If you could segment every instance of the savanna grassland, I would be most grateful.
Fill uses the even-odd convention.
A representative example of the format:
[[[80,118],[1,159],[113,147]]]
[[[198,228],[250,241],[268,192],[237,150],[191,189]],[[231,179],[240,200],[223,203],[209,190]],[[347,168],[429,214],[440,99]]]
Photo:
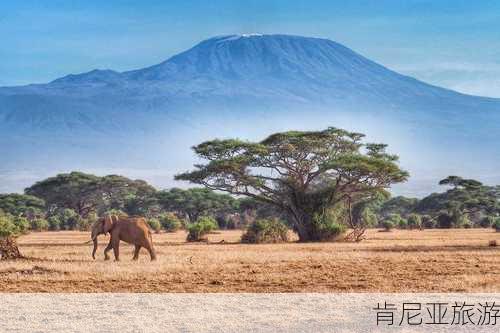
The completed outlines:
[[[222,231],[210,234],[207,243],[185,243],[186,232],[154,234],[154,240],[159,259],[152,263],[144,249],[138,262],[131,261],[133,247],[122,242],[120,262],[104,261],[102,253],[107,241],[106,237],[101,237],[97,260],[91,260],[91,244],[84,244],[89,238],[89,233],[72,231],[48,232],[34,232],[18,239],[20,248],[26,259],[0,262],[0,292],[7,292],[477,292],[500,291],[500,247],[489,246],[489,241],[496,240],[500,243],[500,234],[491,229],[459,229],[435,230],[395,230],[390,232],[368,231],[366,240],[358,243],[299,243],[248,245],[239,243],[241,231]]]

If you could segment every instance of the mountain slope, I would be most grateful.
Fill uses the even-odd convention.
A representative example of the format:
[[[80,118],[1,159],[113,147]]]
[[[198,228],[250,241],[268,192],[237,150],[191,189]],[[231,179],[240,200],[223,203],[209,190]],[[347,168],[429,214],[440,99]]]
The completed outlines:
[[[325,39],[283,35],[232,35],[211,38],[159,64],[147,68],[124,72],[108,70],[94,70],[87,73],[66,76],[45,84],[0,88],[0,153],[8,158],[0,174],[10,174],[14,168],[51,171],[78,168],[153,170],[167,170],[168,177],[180,168],[186,168],[193,162],[188,147],[196,142],[216,136],[235,135],[246,138],[254,138],[276,130],[307,127],[344,126],[367,132],[373,139],[391,143],[412,171],[439,164],[433,156],[449,156],[450,160],[458,161],[474,156],[491,164],[497,163],[498,149],[494,143],[500,130],[500,101],[496,99],[470,96],[427,84],[392,71],[335,42]],[[472,164],[445,169],[442,173],[455,171],[475,172]],[[425,156],[414,157],[417,151]]]

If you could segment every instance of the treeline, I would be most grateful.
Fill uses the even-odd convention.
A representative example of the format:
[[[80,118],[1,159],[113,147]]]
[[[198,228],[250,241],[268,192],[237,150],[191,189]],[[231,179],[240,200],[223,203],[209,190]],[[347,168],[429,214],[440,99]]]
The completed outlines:
[[[384,227],[389,228],[395,227],[406,228],[461,228],[494,227],[500,231],[500,186],[487,186],[478,181],[454,176],[449,176],[438,183],[448,188],[445,192],[433,193],[423,199],[409,198],[398,196],[385,201],[378,210],[379,220],[384,221]]]
[[[112,175],[101,177],[80,172],[72,172],[68,174],[61,174],[41,181],[26,189],[23,194],[0,194],[0,214],[4,221],[8,219],[21,232],[29,231],[88,230],[98,217],[110,214],[146,217],[154,230],[174,231],[180,228],[186,228],[195,222],[210,219],[213,228],[229,229],[240,228],[259,218],[279,216],[272,208],[248,198],[237,198],[202,188],[158,190],[143,180],[132,180],[122,176]]]
[[[202,234],[204,230],[245,228],[257,220],[268,221],[260,228],[274,228],[283,234],[283,229],[272,220],[280,220],[286,225],[288,221],[285,213],[272,206],[247,197],[239,198],[227,194],[223,194],[204,188],[158,190],[143,180],[132,180],[122,176],[112,175],[101,177],[80,172],[71,172],[43,180],[26,189],[24,194],[0,194],[0,223],[5,230],[8,220],[11,228],[17,228],[17,232],[52,230],[88,230],[98,217],[108,214],[143,216],[147,218],[152,228],[156,231],[164,230],[169,232],[184,228],[189,229],[193,235]],[[500,228],[499,206],[500,196],[500,186],[486,186],[477,181],[450,176],[439,183],[449,187],[446,191],[432,194],[422,199],[410,198],[399,196],[391,198],[387,192],[381,192],[364,200],[355,203],[349,208],[345,205],[338,205],[331,208],[328,213],[330,217],[346,227],[368,228],[381,227],[386,229],[399,228],[405,229],[495,227]]]

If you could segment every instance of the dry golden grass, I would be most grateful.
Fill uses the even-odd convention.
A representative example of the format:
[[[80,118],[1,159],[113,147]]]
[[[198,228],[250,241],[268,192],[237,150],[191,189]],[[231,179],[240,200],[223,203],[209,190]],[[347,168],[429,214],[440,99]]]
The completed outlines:
[[[158,253],[158,261],[150,262],[146,251],[142,250],[140,260],[136,262],[131,261],[133,246],[121,243],[121,262],[103,261],[102,252],[107,241],[102,235],[97,261],[93,261],[90,255],[92,245],[83,243],[89,239],[89,234],[80,232],[54,232],[32,233],[19,239],[21,251],[29,258],[25,260],[0,262],[0,291],[5,292],[486,292],[491,291],[500,292],[500,247],[489,246],[490,240],[499,240],[500,234],[491,230],[481,229],[461,230],[398,231],[388,232],[368,231],[367,240],[360,243],[299,243],[256,245],[237,244],[241,231],[224,231],[210,235],[208,243],[185,244],[185,232],[154,235],[155,246]]]

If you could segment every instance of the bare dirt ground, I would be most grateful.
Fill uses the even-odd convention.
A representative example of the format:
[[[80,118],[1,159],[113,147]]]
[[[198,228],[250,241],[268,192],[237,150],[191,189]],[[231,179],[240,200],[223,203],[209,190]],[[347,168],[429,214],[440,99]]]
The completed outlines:
[[[102,252],[108,240],[101,236],[97,260],[91,259],[91,244],[83,245],[89,238],[89,233],[79,232],[50,232],[34,233],[21,237],[19,241],[21,251],[29,259],[0,262],[0,292],[500,292],[500,247],[492,247],[487,244],[493,239],[500,243],[500,234],[490,229],[462,229],[453,230],[398,231],[388,232],[369,231],[366,240],[360,243],[297,243],[254,245],[238,244],[241,231],[223,231],[210,235],[208,243],[189,244],[185,242],[185,232],[155,234],[154,240],[159,259],[155,262],[150,262],[146,251],[142,250],[140,260],[136,262],[131,261],[133,246],[121,243],[121,262],[104,261]]]

